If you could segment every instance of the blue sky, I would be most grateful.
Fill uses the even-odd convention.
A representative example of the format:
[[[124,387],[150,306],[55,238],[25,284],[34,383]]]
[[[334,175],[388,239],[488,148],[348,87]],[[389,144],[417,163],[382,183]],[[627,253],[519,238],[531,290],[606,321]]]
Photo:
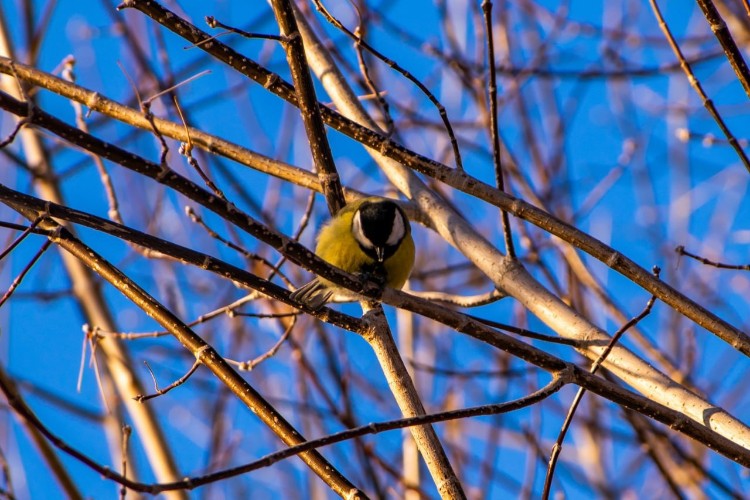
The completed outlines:
[[[646,2],[572,2],[562,30],[553,23],[559,2],[540,2],[534,17],[516,5],[510,5],[511,54],[497,50],[502,65],[524,68],[534,64],[555,76],[524,78],[517,90],[507,74],[500,72],[501,133],[526,179],[560,218],[578,214],[573,223],[646,267],[661,265],[664,278],[736,326],[745,327],[749,281],[744,273],[708,269],[673,254],[677,244],[712,258],[744,264],[749,242],[747,172],[727,145],[676,139],[678,129],[720,137],[720,133],[679,70],[618,78],[581,77],[579,73],[655,67],[675,63]],[[52,73],[69,54],[75,57],[78,84],[133,107],[133,82],[146,99],[153,94],[113,18],[139,33],[141,46],[161,78],[180,80],[211,70],[177,90],[191,125],[269,156],[308,169],[311,161],[298,113],[254,83],[212,61],[136,11],[114,12],[115,2],[57,1],[34,66]],[[19,380],[30,383],[23,391],[38,415],[69,442],[104,464],[110,460],[101,428],[48,402],[37,389],[49,390],[87,411],[103,414],[93,368],[86,363],[80,391],[77,386],[83,338],[81,311],[69,296],[39,302],[28,296],[33,291],[59,292],[70,288],[55,250],[39,261],[10,302],[0,309],[0,363]],[[352,379],[354,412],[358,423],[397,418],[375,359],[361,338],[338,330],[319,331],[308,321],[295,342],[245,376],[295,424],[314,437],[343,428],[329,412],[327,395],[343,406],[340,378]],[[250,412],[231,399],[222,402],[220,383],[201,370],[186,386],[152,402],[185,475],[199,475],[206,467],[213,411],[222,411],[231,466],[250,461],[281,446]],[[742,390],[746,359],[660,303],[640,326],[645,336],[666,352],[712,400],[747,421],[747,397]],[[540,493],[545,467],[523,445],[523,432],[530,429],[547,448],[554,439],[573,392],[567,387],[560,395],[533,408],[498,417],[480,417],[463,424],[459,447],[470,456],[484,456],[491,422],[502,421],[504,446],[491,465],[510,477],[493,483],[490,497],[519,493],[512,480],[527,481],[533,497]],[[243,291],[198,269],[144,259],[113,238],[81,228],[80,237],[187,321],[243,296]],[[119,191],[125,223],[244,267],[252,265],[208,236],[184,216],[185,199],[114,165],[107,165]],[[202,153],[199,158],[239,207],[258,218],[265,216],[283,233],[292,234],[301,218],[306,192],[220,158]],[[372,44],[420,78],[442,101],[455,124],[474,123],[478,110],[455,74],[378,23],[368,35]],[[418,371],[417,379],[429,409],[440,409],[447,402],[469,406],[521,397],[549,379],[538,371],[518,382],[500,377],[468,379]],[[513,369],[526,366],[428,321],[418,321],[417,359],[444,369],[487,370],[507,362]],[[12,465],[18,498],[54,498],[60,493],[22,427],[8,410],[0,412],[0,447]],[[86,155],[45,135],[68,205],[106,217],[108,207],[95,169]],[[272,345],[282,332],[274,321],[221,319],[195,328],[221,352],[238,359],[253,358]],[[716,57],[695,66],[696,73],[736,137],[748,137],[747,98],[724,58]],[[286,491],[278,483],[307,488],[305,468],[293,459],[242,479],[197,491],[195,496],[253,494],[253,498],[277,498]],[[264,2],[179,2],[180,10],[202,28],[206,14],[249,31],[277,34],[271,10]],[[193,357],[169,337],[128,342],[140,378],[150,387],[146,360],[163,386],[189,369]],[[333,131],[328,136],[345,185],[375,194],[393,194],[360,145]],[[431,2],[385,1],[375,10],[423,41],[451,51]],[[696,5],[661,2],[666,18],[689,58],[718,49]],[[632,476],[607,478],[619,485],[631,483],[648,497],[665,493],[652,468],[627,467],[642,456],[630,440],[612,442],[604,468],[633,471]],[[569,285],[559,247],[536,228],[515,233],[522,255],[530,258],[526,242],[533,240],[546,270],[528,261],[534,275],[549,288]],[[378,70],[397,117],[408,123],[412,111],[425,121],[438,122],[437,112],[412,84],[381,66]],[[94,113],[87,118],[93,134],[158,161],[159,148],[152,136]],[[644,306],[649,294],[591,257],[580,256],[620,307],[632,316]],[[486,182],[494,183],[485,129],[460,124],[457,128],[467,172]],[[466,261],[426,228],[414,227],[419,249],[416,273]],[[558,486],[571,497],[595,492],[577,465],[582,435],[570,436],[557,476]],[[289,79],[284,53],[276,43],[224,35],[221,40]],[[414,125],[399,129],[399,139],[418,152],[452,165],[445,134]],[[500,246],[502,239],[496,211],[465,195],[446,189],[446,197]],[[122,332],[149,332],[160,327],[109,286],[104,293]],[[472,313],[546,333],[552,332],[507,299]],[[474,21],[464,2],[449,2],[452,27],[468,60],[475,52]],[[111,498],[115,487],[74,460],[61,456],[88,498]],[[412,282],[412,287],[482,293],[488,280],[458,274]],[[0,283],[4,290],[43,242],[34,236],[0,264]],[[0,0],[0,11],[11,30],[20,61],[29,61],[18,1]],[[366,484],[352,443],[324,449],[324,455],[355,480]],[[0,182],[29,193],[30,178],[6,156],[0,156]],[[75,117],[70,103],[46,90],[38,92],[40,107],[73,124]],[[747,484],[744,471],[724,458],[711,456],[713,470],[738,490]],[[583,293],[587,315],[611,333],[620,326],[589,292]],[[399,461],[399,432],[367,439],[386,460]],[[304,372],[294,361],[300,352],[321,367],[321,388],[303,388]],[[600,412],[606,427],[632,434],[616,410],[587,406],[581,411]],[[279,255],[246,235],[235,235],[244,247],[275,261]],[[520,91],[539,151],[529,147],[518,97]],[[357,67],[349,41],[327,29],[351,66]],[[196,180],[171,141],[170,166]],[[152,481],[139,443],[132,441],[143,481]],[[165,98],[152,106],[156,115],[178,120]],[[566,347],[538,345],[566,359],[581,360]],[[467,488],[482,485],[481,471],[464,470]],[[200,212],[223,235],[233,234],[216,216]],[[325,203],[317,200],[312,227],[326,219]],[[299,284],[308,276],[288,263],[284,268]],[[629,40],[603,34],[622,26],[631,32]],[[3,138],[12,130],[13,120],[2,114],[0,128]],[[448,423],[437,427],[447,442],[455,438]],[[550,45],[543,61],[534,57],[546,38]],[[344,7],[336,11],[349,26],[355,18]],[[37,23],[48,2],[33,2]],[[7,208],[0,208],[1,220],[19,221]],[[9,242],[17,233],[0,228],[0,238]],[[300,241],[312,246],[314,232],[308,229]],[[318,412],[313,424],[305,421],[311,406]],[[642,354],[642,348],[626,336],[624,343]],[[358,306],[346,305],[343,310],[357,315]],[[513,181],[514,194],[524,196],[518,182]]]

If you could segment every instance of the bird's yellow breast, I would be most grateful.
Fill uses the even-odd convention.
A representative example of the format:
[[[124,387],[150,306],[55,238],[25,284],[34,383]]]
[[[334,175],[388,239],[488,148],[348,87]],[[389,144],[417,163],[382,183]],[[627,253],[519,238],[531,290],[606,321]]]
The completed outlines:
[[[371,272],[376,266],[376,260],[364,253],[355,239],[352,235],[352,222],[354,214],[361,203],[352,203],[347,206],[320,230],[316,247],[316,253],[319,257],[333,265],[353,274]],[[386,276],[383,277],[387,286],[399,289],[403,286],[408,278],[414,263],[415,255],[415,248],[410,229],[407,233],[396,252],[384,261],[383,266]],[[326,280],[321,279],[327,286],[332,284]]]

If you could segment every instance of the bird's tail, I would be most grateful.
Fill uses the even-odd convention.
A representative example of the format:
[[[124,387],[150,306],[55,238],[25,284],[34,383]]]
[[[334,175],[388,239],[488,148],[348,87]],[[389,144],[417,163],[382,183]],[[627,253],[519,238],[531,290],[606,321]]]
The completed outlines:
[[[290,297],[297,302],[302,303],[309,307],[310,309],[317,310],[330,300],[334,292],[332,289],[321,283],[319,279],[316,278],[293,291]]]

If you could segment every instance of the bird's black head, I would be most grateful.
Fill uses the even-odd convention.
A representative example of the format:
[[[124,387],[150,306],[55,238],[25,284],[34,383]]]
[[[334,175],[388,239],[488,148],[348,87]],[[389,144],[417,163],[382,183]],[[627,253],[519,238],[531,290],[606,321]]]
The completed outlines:
[[[352,233],[363,251],[377,261],[382,262],[395,253],[404,237],[409,233],[409,223],[401,209],[393,202],[387,200],[365,201],[355,212],[352,223]]]

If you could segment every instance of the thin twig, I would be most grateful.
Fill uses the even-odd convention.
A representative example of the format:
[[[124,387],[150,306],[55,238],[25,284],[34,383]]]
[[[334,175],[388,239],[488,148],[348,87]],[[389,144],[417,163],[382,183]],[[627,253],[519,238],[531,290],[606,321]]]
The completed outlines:
[[[208,26],[212,28],[221,28],[229,32],[237,34],[249,39],[263,39],[274,40],[280,42],[286,42],[288,38],[284,36],[249,32],[229,26],[219,21],[214,16],[206,16],[205,21]]]
[[[689,252],[685,250],[684,246],[681,245],[675,248],[675,252],[679,255],[689,257],[698,261],[706,265],[712,266],[720,269],[739,270],[743,270],[747,271],[750,270],[750,264],[737,265],[733,264],[728,264],[710,260],[706,258],[700,256]]]
[[[132,428],[128,425],[122,425],[121,448],[122,452],[121,465],[122,471],[121,473],[123,477],[128,477],[128,448],[132,432]],[[125,485],[121,485],[120,492],[120,499],[125,500],[127,491],[127,487]]]
[[[579,348],[584,346],[581,340],[562,338],[557,336],[547,335],[521,328],[472,315],[466,315],[469,317],[479,322],[488,326],[513,333],[524,337],[551,343],[555,344],[566,345]]]
[[[212,72],[209,70],[205,70],[197,74],[191,76],[167,88],[160,91],[144,100],[141,104],[148,106],[155,100],[166,94],[171,93],[178,88],[191,82],[206,75]],[[172,99],[176,101],[176,97],[174,94]]]
[[[3,259],[19,245],[28,235],[33,233],[39,223],[43,219],[38,218],[33,220],[29,226],[24,228],[22,233],[12,242],[8,246],[7,248],[0,253],[0,261]],[[19,229],[24,226],[21,226],[16,228]]]
[[[484,18],[487,44],[487,58],[489,69],[488,89],[490,108],[490,132],[492,140],[492,150],[496,184],[499,190],[506,192],[504,177],[498,120],[497,89],[493,30],[492,13],[492,2],[488,0],[483,0],[481,4]],[[501,209],[501,218],[507,256],[512,259],[516,258],[508,212]]]
[[[200,215],[196,213],[192,207],[186,205],[185,210],[186,215],[195,223],[201,226],[207,232],[210,237],[215,239],[250,260],[258,262],[271,270],[268,280],[272,279],[277,273],[284,283],[291,287],[292,283],[287,276],[279,271],[279,265],[271,262],[263,256],[250,252],[244,248],[228,240],[220,235],[208,225]]]
[[[496,288],[488,292],[476,295],[467,296],[434,291],[418,291],[410,290],[409,293],[426,300],[435,301],[463,308],[472,308],[487,305],[498,301],[508,296]]]
[[[403,68],[394,61],[384,55],[371,46],[360,37],[346,28],[341,22],[330,14],[320,0],[313,0],[317,9],[330,23],[355,41],[357,45],[364,48],[387,65],[401,74],[410,81],[415,84],[437,109],[445,126],[450,139],[456,164],[457,170],[463,170],[463,165],[459,147],[456,137],[444,106],[440,102],[425,85],[408,71]]]
[[[384,130],[387,136],[392,136],[395,131],[395,126],[388,102],[385,96],[387,92],[378,90],[370,74],[370,70],[366,60],[364,51],[361,43],[355,42],[354,46],[361,72],[365,81],[367,87],[371,94],[369,97],[362,96],[363,101],[369,98],[374,99],[380,107],[385,124]],[[361,14],[359,8],[352,2],[350,2],[352,6],[357,14],[358,24],[354,32],[355,36],[361,40],[363,36],[364,27],[362,23]]]
[[[118,199],[110,176],[100,156],[92,153],[90,155],[97,170],[107,198],[109,208],[108,215],[112,220],[121,223],[123,222],[119,209]],[[89,129],[84,116],[83,107],[79,102],[71,100],[70,102],[74,110],[76,119],[76,124],[80,130],[89,133]],[[71,55],[65,59],[61,76],[72,83],[75,83],[76,77],[73,71],[75,60]]]
[[[174,103],[181,120],[185,128],[185,134],[188,140],[180,145],[179,149],[179,153],[185,157],[188,163],[199,175],[208,188],[220,198],[226,201],[227,199],[223,192],[208,176],[201,167],[197,160],[193,157],[192,152],[194,147],[190,135],[190,130],[187,124],[186,118],[183,113],[176,96],[173,97]]]
[[[650,0],[651,7],[662,31],[667,39],[681,66],[686,75],[689,82],[701,99],[704,106],[722,131],[730,144],[736,152],[746,169],[750,172],[750,160],[739,143],[726,124],[714,105],[713,101],[709,99],[695,75],[668,27],[657,4],[657,0]],[[720,40],[724,40],[724,36],[731,38],[725,24],[709,0],[697,0],[703,9],[712,29]],[[720,35],[715,26],[712,19],[726,30],[726,35]],[[750,97],[750,78],[747,85],[738,72],[738,76]],[[726,53],[732,63],[733,59],[729,49],[725,46]],[[744,69],[744,73],[747,73],[747,68],[740,54],[741,65]],[[709,10],[714,9],[716,19],[710,16]],[[733,61],[733,66],[737,72],[738,70]],[[739,53],[735,45],[735,50]]]
[[[237,316],[264,318],[276,318],[282,316],[293,316],[301,314],[297,312],[281,313],[277,314],[243,313],[236,311],[237,308],[251,301],[258,299],[261,295],[253,290],[252,292],[226,306],[221,307],[207,313],[202,314],[195,319],[185,324],[191,328],[200,324],[205,323],[220,316],[225,314],[231,318]],[[135,340],[147,338],[155,338],[170,335],[170,331],[162,330],[146,332],[124,332],[106,331],[97,326],[93,331],[96,336],[105,337],[107,336],[125,340]]]
[[[298,242],[303,233],[309,224],[312,214],[316,197],[314,191],[310,191],[308,194],[308,199],[303,214],[296,231],[292,237],[292,240]],[[277,263],[272,267],[272,271],[267,278],[270,282],[277,273],[280,273],[280,269],[287,260],[286,256],[282,255]],[[282,274],[281,276],[286,280],[286,277]]]
[[[572,422],[576,411],[586,391],[582,386],[576,394],[561,429],[552,451],[549,462],[542,495],[543,500],[547,500],[550,494],[552,481],[558,459],[562,449],[564,439]],[[638,323],[649,314],[656,300],[656,296],[651,296],[643,310],[635,317],[630,320],[617,331],[612,337],[610,342],[595,361],[590,369],[592,375],[596,373],[601,365],[624,333]],[[654,274],[658,277],[660,271],[658,268],[654,268]]]
[[[293,329],[297,322],[298,316],[296,315],[292,315],[292,320],[279,338],[270,349],[261,355],[249,361],[239,362],[227,358],[227,362],[238,367],[239,370],[246,371],[251,371],[260,363],[274,356],[289,337]]]
[[[149,364],[145,360],[144,362],[151,375],[154,384],[155,392],[147,395],[137,395],[132,398],[136,401],[142,403],[146,401],[162,395],[183,384],[188,380],[197,369],[202,364],[199,359],[196,359],[190,369],[185,374],[163,389],[160,389],[155,376]]]
[[[13,129],[8,136],[4,140],[0,141],[0,149],[4,148],[14,142],[17,135],[28,122],[29,124],[29,118],[23,118],[25,119],[18,120],[15,125]]]
[[[51,240],[46,240],[39,249],[13,281],[8,289],[0,300],[0,309],[6,301],[13,295],[13,293],[33,266],[51,245]]]
[[[92,332],[88,327],[88,325],[84,325],[84,347],[82,351],[81,365],[79,371],[78,388],[79,392],[82,384],[85,363],[86,345],[90,349],[91,353],[89,361],[89,365],[93,370],[96,382],[97,388],[99,392],[107,414],[111,414],[112,410],[110,406],[109,400],[105,391],[97,356],[97,348],[100,338],[96,335],[95,331]]]
[[[160,143],[161,147],[160,163],[165,175],[169,170],[167,163],[167,157],[169,149],[163,135],[158,129],[155,122],[155,118],[151,110],[151,103],[143,100],[137,87],[135,82],[119,61],[118,60],[118,65],[128,81],[139,104],[142,116],[144,117],[149,125],[151,130]]]

